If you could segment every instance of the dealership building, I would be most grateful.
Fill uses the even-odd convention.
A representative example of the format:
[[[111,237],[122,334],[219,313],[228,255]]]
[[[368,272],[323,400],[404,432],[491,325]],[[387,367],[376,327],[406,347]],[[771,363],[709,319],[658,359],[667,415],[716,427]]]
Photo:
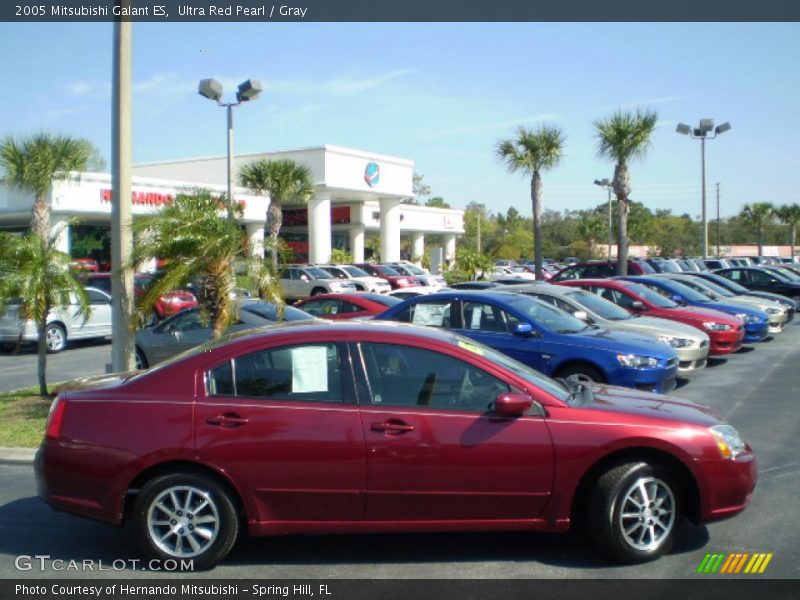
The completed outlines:
[[[281,232],[302,259],[306,255],[309,262],[324,263],[330,260],[332,248],[341,248],[350,252],[356,262],[364,261],[366,236],[378,234],[380,241],[380,255],[383,262],[401,260],[401,236],[409,236],[411,257],[424,255],[426,236],[435,235],[442,241],[445,260],[454,260],[457,235],[464,234],[463,211],[401,203],[412,196],[413,161],[336,146],[324,146],[297,150],[237,155],[234,161],[234,169],[255,160],[291,160],[310,168],[315,194],[306,205],[288,205],[283,207],[283,225]],[[221,195],[227,190],[226,156],[168,161],[133,166],[132,205],[134,216],[152,213],[179,193],[199,186]],[[65,180],[55,181],[48,198],[51,209],[51,225],[63,224],[58,244],[61,250],[70,253],[72,233],[68,221],[78,217],[82,227],[109,228],[111,212],[111,178],[109,174],[75,173]],[[263,255],[264,226],[269,199],[234,186],[233,197],[244,207],[243,222],[251,249]],[[29,225],[34,194],[15,188],[0,185],[0,230],[23,230]]]

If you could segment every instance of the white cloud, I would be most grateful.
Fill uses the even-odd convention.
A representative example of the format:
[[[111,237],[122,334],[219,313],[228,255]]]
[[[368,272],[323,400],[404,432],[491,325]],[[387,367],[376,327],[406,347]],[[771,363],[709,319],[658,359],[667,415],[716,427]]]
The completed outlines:
[[[298,95],[311,94],[325,94],[335,96],[353,96],[378,87],[390,81],[419,72],[419,69],[399,69],[370,77],[343,76],[325,81],[283,80],[272,80],[264,83],[264,89],[272,92]]]

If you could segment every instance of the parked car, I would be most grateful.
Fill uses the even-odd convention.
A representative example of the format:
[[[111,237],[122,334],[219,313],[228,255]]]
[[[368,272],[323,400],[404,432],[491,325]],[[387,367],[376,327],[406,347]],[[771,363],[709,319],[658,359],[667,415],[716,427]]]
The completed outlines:
[[[168,292],[159,297],[153,307],[154,312],[147,324],[152,326],[158,321],[183,310],[197,305],[197,298],[190,291],[183,289]],[[135,273],[134,278],[134,294],[136,299],[141,299],[147,292],[159,275],[143,273]],[[94,273],[87,276],[83,281],[86,286],[102,290],[111,295],[111,273],[105,273]]]
[[[678,366],[679,372],[689,372],[705,367],[709,350],[709,336],[695,327],[677,322],[656,317],[636,315],[605,299],[588,291],[571,287],[551,285],[527,285],[508,288],[511,292],[522,293],[553,305],[590,325],[613,331],[622,331],[642,335],[670,346],[677,352],[679,361]]]
[[[489,270],[482,273],[480,275],[490,281],[507,280],[514,280],[535,281],[535,274],[530,273],[522,267],[494,266]],[[514,271],[513,268],[518,268],[522,271]]]
[[[402,275],[415,278],[421,286],[426,286],[436,288],[441,288],[447,285],[443,276],[437,275],[433,275],[412,263],[404,262],[402,263],[389,263],[386,265],[397,271]]]
[[[751,343],[763,341],[767,337],[769,325],[768,316],[765,312],[722,301],[715,301],[703,294],[677,281],[655,276],[639,276],[622,278],[637,282],[671,299],[679,304],[689,305],[712,309],[732,315],[744,323],[744,343]]]
[[[566,286],[575,286],[592,292],[634,313],[667,319],[691,325],[708,334],[710,339],[710,356],[722,356],[736,351],[741,348],[744,336],[744,326],[741,320],[721,311],[691,306],[682,306],[670,299],[640,284],[619,279],[597,279],[593,280],[566,281],[559,284]]]
[[[656,273],[675,272],[681,272],[681,269],[672,261],[659,257],[653,257],[645,260],[646,263],[651,266]]]
[[[352,265],[329,264],[331,265],[314,265],[327,272],[332,276],[338,279],[348,280],[354,284],[357,291],[362,291],[374,293],[387,293],[392,289],[390,284],[385,279],[371,275],[362,269]]]
[[[683,274],[666,274],[662,277],[676,280],[715,301],[723,302],[727,304],[747,308],[751,308],[762,311],[768,315],[769,333],[780,333],[789,319],[788,309],[773,301],[761,298],[748,298],[734,294],[710,281],[693,277],[688,273]]]
[[[566,267],[555,274],[550,280],[551,283],[569,280],[582,279],[588,279],[612,277],[617,275],[617,261],[588,261],[584,262],[579,262]],[[655,273],[655,270],[647,263],[642,261],[628,260],[628,270],[629,274],[640,274]]]
[[[496,282],[485,280],[480,280],[476,281],[467,281],[450,284],[450,289],[463,290],[486,290],[494,288],[502,285]]]
[[[428,295],[432,293],[436,293],[438,291],[443,291],[451,288],[439,288],[419,286],[414,286],[416,287],[403,288],[391,291],[389,295],[395,298],[402,300],[422,295]]]
[[[737,283],[750,290],[776,293],[790,298],[796,302],[800,302],[800,282],[793,282],[782,274],[755,267],[736,267],[714,271],[714,272]]]
[[[385,265],[379,265],[368,263],[360,263],[354,266],[356,266],[362,269],[371,275],[382,278],[388,282],[392,289],[396,289],[408,287],[419,286],[420,282],[414,277],[403,275],[393,268]]]
[[[508,292],[484,292],[457,291],[439,293],[407,300],[387,310],[378,319],[433,326],[454,330],[506,354],[548,375],[578,381],[602,382],[666,394],[674,388],[678,362],[677,353],[669,346],[642,336],[590,327],[562,310],[524,295]]]
[[[99,266],[97,260],[90,258],[73,258],[70,263],[70,269],[71,269],[80,273],[91,272],[99,272]]]
[[[212,331],[210,323],[203,321],[199,307],[193,307],[171,317],[155,327],[139,330],[135,337],[135,360],[137,369],[146,369],[178,354],[207,342],[211,339]],[[274,304],[257,299],[248,299],[242,301],[239,307],[238,321],[231,326],[230,331],[236,332],[284,321],[288,322],[313,319],[312,315],[291,306],[285,306],[282,318]]]
[[[294,323],[208,344],[150,371],[106,376],[74,383],[56,398],[34,463],[39,494],[53,508],[117,525],[128,522],[146,559],[192,560],[195,569],[209,569],[224,559],[245,529],[251,535],[478,530],[565,531],[583,515],[597,547],[614,561],[641,562],[663,556],[675,542],[684,515],[700,524],[737,515],[748,506],[757,480],[757,461],[752,449],[717,411],[691,402],[607,386],[577,385],[554,381],[488,347],[435,328],[398,327],[374,322],[324,323]]]
[[[304,265],[285,265],[280,267],[280,284],[284,297],[288,300],[294,300],[327,293],[347,293],[356,291],[356,285],[351,281],[337,278],[321,268]]]
[[[50,311],[47,317],[45,336],[47,351],[51,353],[58,353],[65,349],[70,341],[84,339],[110,337],[112,332],[111,313],[111,296],[102,290],[91,288],[86,288],[91,308],[90,316],[85,321],[81,314],[79,300],[74,294],[70,294],[70,302],[68,306]],[[20,319],[18,302],[11,301],[6,304],[5,312],[0,315],[0,344],[7,349],[13,347],[18,340],[22,343],[38,343],[38,334],[34,321]]]
[[[338,320],[370,318],[383,312],[390,307],[403,301],[399,298],[389,295],[358,292],[343,294],[321,294],[301,301],[295,306],[315,317]]]
[[[785,296],[768,292],[750,290],[731,280],[716,273],[705,272],[696,274],[696,276],[714,283],[739,296],[770,299],[785,306],[789,313],[789,320],[792,320],[799,307],[795,301]]]

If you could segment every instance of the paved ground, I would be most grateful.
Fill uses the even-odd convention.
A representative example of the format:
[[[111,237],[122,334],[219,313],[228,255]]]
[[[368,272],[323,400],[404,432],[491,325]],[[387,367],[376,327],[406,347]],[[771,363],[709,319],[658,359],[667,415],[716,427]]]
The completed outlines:
[[[61,382],[81,376],[100,375],[106,373],[106,364],[111,363],[111,342],[100,339],[70,343],[68,348],[60,353],[47,355],[47,383]],[[8,391],[38,385],[37,370],[37,353],[36,344],[22,346],[20,354],[14,355],[9,352],[0,350],[0,392]]]
[[[620,567],[603,562],[578,535],[468,534],[291,537],[241,541],[223,565],[200,577],[247,578],[571,578],[673,578],[696,577],[695,570],[706,552],[775,552],[765,577],[800,578],[800,521],[797,517],[797,495],[800,479],[798,391],[800,387],[800,323],[793,323],[784,334],[749,351],[714,363],[676,391],[675,396],[703,402],[721,410],[752,444],[759,455],[761,476],[751,507],[739,517],[704,527],[684,525],[677,547],[664,559],[645,565]],[[50,511],[36,498],[32,468],[0,465],[0,579],[22,575],[14,566],[14,556],[44,554],[64,560],[102,559],[106,566],[116,559],[131,559],[138,556],[128,531]],[[38,571],[25,573],[37,577],[84,577],[87,573],[68,571]],[[124,577],[167,576],[128,569]],[[108,345],[70,352],[89,354],[108,351]],[[94,577],[118,577],[121,573],[112,571],[87,575]],[[94,369],[93,359],[84,362]]]

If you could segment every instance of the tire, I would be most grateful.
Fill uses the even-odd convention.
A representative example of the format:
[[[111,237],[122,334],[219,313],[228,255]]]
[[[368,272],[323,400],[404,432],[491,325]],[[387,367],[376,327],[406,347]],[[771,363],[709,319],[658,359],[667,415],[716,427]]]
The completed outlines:
[[[138,346],[135,349],[135,366],[137,370],[147,369],[149,366],[147,359],[142,350]]]
[[[134,525],[137,541],[147,559],[169,560],[192,560],[194,570],[205,570],[213,567],[226,557],[235,543],[239,533],[239,520],[233,499],[229,493],[213,479],[205,475],[192,473],[172,473],[155,477],[143,486],[136,500],[134,508]],[[199,509],[199,513],[188,512]]]
[[[316,287],[318,288],[314,288],[311,292],[311,296],[314,296],[326,293],[328,292],[323,288]]]
[[[45,332],[47,351],[49,353],[57,353],[63,351],[67,345],[67,335],[64,327],[56,323],[51,323],[46,326]]]
[[[589,498],[588,521],[589,530],[593,541],[599,550],[615,561],[626,563],[639,563],[653,560],[668,552],[673,545],[681,518],[681,494],[669,470],[643,462],[635,462],[620,465],[608,471],[600,477]]]
[[[605,383],[605,378],[599,370],[591,365],[585,364],[577,364],[567,366],[558,372],[558,377],[582,383],[591,383],[589,382],[601,383]]]

